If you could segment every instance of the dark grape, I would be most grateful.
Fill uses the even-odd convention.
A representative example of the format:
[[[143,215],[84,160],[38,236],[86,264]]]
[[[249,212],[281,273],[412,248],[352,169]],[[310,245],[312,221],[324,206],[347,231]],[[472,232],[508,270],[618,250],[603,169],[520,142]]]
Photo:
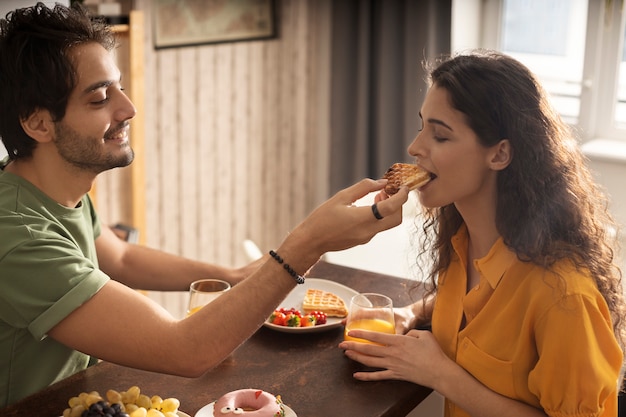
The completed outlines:
[[[110,405],[104,401],[99,401],[99,402],[92,404],[88,409],[83,412],[81,417],[129,417],[127,413],[122,412],[120,404],[116,404]]]

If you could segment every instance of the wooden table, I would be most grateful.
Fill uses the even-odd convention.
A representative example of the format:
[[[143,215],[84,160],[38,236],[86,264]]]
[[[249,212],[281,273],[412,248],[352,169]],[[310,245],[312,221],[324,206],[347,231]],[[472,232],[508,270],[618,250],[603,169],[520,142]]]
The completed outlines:
[[[193,416],[200,408],[214,401],[224,393],[241,388],[258,388],[281,396],[284,402],[296,412],[299,417],[360,417],[405,416],[430,393],[430,389],[402,381],[363,382],[355,380],[351,375],[363,366],[348,359],[337,346],[343,336],[343,327],[319,333],[297,334],[279,332],[263,327],[241,346],[224,362],[201,377],[192,379],[138,370],[104,362],[69,377],[0,411],[2,417],[60,416],[69,398],[83,392],[98,391],[103,395],[109,389],[123,391],[136,384],[145,394],[179,398],[181,402],[181,410]],[[359,292],[379,292],[391,297],[397,307],[412,302],[408,291],[415,283],[411,281],[321,262],[308,275],[342,283]]]

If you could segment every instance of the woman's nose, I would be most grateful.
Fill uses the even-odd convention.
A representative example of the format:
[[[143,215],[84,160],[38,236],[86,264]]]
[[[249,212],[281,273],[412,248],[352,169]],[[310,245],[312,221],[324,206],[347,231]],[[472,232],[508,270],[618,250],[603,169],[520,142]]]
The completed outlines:
[[[421,130],[415,137],[410,145],[408,146],[407,151],[411,156],[417,156],[424,153],[421,145],[420,135],[421,137]]]

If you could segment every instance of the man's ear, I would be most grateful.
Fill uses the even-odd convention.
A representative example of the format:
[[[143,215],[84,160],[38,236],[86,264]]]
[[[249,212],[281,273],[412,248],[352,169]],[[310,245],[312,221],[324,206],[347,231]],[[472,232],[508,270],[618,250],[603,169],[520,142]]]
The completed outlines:
[[[513,150],[510,143],[509,139],[503,139],[497,144],[492,147],[493,151],[491,154],[491,160],[489,161],[491,169],[498,171],[505,169],[509,165],[512,160],[513,156]]]
[[[37,109],[28,116],[20,121],[22,127],[26,134],[39,143],[43,143],[51,141],[53,139],[54,125],[52,118],[48,110]]]

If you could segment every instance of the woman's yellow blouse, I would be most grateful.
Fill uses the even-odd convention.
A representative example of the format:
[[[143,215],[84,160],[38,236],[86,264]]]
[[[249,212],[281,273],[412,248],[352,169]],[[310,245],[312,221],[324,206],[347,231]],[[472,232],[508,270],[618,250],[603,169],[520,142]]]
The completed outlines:
[[[532,264],[519,261],[500,239],[492,248],[487,256],[474,262],[474,266],[481,274],[479,285],[468,292],[466,279],[467,251],[467,230],[463,227],[451,241],[456,253],[447,271],[439,277],[438,289],[432,320],[432,331],[446,354],[486,386],[503,395],[542,408],[549,416],[594,416],[613,417],[617,415],[617,382],[622,361],[622,352],[614,337],[609,310],[594,282],[585,271],[578,271],[567,261],[560,262],[550,271]],[[447,400],[445,414],[450,417],[468,416],[465,412]]]

